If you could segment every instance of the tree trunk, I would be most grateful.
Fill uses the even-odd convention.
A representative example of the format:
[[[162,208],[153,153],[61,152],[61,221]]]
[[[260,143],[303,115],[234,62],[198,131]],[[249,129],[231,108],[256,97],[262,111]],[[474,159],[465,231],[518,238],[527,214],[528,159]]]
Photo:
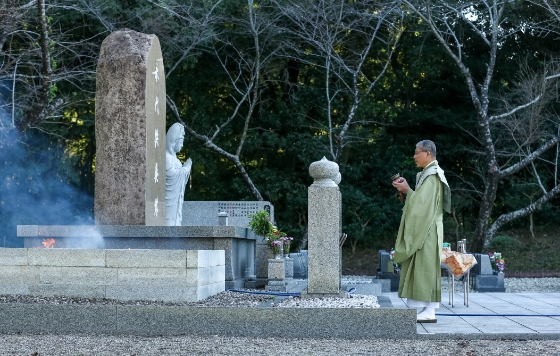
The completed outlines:
[[[480,250],[483,248],[487,248],[490,242],[486,240],[487,233],[490,225],[490,220],[494,202],[496,198],[496,193],[498,188],[499,178],[497,172],[489,173],[486,178],[488,179],[484,194],[481,202],[477,221],[474,235],[473,248],[476,250]]]
[[[51,64],[49,32],[46,15],[45,0],[38,0],[37,2],[40,28],[40,42],[42,70],[41,69],[42,82],[42,86],[39,91],[38,100],[31,111],[23,117],[19,127],[20,131],[24,131],[29,127],[43,120],[46,116],[47,106],[50,100],[50,92],[52,69]]]

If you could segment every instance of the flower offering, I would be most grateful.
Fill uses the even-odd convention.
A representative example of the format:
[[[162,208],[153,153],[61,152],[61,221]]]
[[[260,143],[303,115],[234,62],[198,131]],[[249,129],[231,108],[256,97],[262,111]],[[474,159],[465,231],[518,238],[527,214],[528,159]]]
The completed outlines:
[[[505,268],[505,261],[500,252],[488,252],[488,257],[489,255],[491,265],[493,270],[497,272],[503,272]]]

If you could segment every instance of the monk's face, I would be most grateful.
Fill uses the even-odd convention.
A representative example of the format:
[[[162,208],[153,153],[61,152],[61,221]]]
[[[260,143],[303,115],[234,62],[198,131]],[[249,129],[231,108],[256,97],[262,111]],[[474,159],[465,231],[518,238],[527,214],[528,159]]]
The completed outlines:
[[[424,152],[420,146],[417,146],[415,151],[414,158],[415,161],[417,166],[421,168],[425,168],[429,163],[433,161],[433,158],[430,152],[425,151]]]

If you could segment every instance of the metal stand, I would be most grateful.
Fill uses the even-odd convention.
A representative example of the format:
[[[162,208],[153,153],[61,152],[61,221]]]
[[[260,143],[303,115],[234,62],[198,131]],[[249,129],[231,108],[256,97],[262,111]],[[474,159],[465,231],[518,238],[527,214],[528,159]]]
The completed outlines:
[[[441,263],[441,267],[445,268],[447,270],[448,278],[449,300],[449,305],[454,306],[454,283],[456,278],[448,267],[443,263]],[[469,303],[470,281],[470,268],[466,273],[456,279],[463,278],[463,284],[464,304],[469,308]]]

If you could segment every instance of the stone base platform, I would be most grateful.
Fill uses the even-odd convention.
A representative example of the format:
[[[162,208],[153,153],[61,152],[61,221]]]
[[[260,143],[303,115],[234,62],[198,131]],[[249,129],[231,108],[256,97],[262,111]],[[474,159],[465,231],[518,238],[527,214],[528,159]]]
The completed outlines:
[[[474,286],[473,286],[475,290],[480,293],[485,292],[506,292],[504,281],[504,273],[500,273],[496,275],[476,275],[474,279]]]
[[[123,301],[140,300],[155,300],[169,302],[195,302],[225,291],[225,264],[224,251],[204,250],[200,251],[170,250],[123,250],[34,248],[0,248],[0,295],[62,296],[84,298],[105,298]]]
[[[263,287],[268,283],[268,278],[255,278],[257,279],[245,281],[244,288],[247,289],[255,289]],[[233,288],[229,288],[227,289],[231,289]]]
[[[42,248],[49,239],[54,239],[54,248],[105,249],[133,249],[176,250],[225,250],[225,288],[243,288],[245,281],[255,279],[255,264],[259,264],[258,255],[255,261],[255,249],[257,237],[248,228],[236,226],[162,226],[116,225],[17,225],[17,236],[24,239],[24,248]]]
[[[279,292],[287,292],[288,288],[286,282],[283,280],[269,280],[267,286],[266,284],[265,289],[266,291]]]
[[[302,299],[307,298],[344,298],[348,297],[348,294],[346,290],[340,290],[339,293],[308,293],[307,289],[306,289],[301,292],[301,297]]]
[[[303,338],[334,338],[357,339],[387,338],[396,339],[416,339],[416,311],[411,309],[380,308],[376,309],[324,308],[253,308],[219,307],[140,306],[112,306],[108,305],[90,306],[54,305],[37,305],[8,303],[0,304],[0,333],[43,334],[86,334],[158,336],[163,335],[208,335],[262,337]]]
[[[390,291],[393,292],[398,291],[399,287],[400,276],[399,274],[384,272],[377,272],[377,279],[381,280],[385,279],[390,280]]]

